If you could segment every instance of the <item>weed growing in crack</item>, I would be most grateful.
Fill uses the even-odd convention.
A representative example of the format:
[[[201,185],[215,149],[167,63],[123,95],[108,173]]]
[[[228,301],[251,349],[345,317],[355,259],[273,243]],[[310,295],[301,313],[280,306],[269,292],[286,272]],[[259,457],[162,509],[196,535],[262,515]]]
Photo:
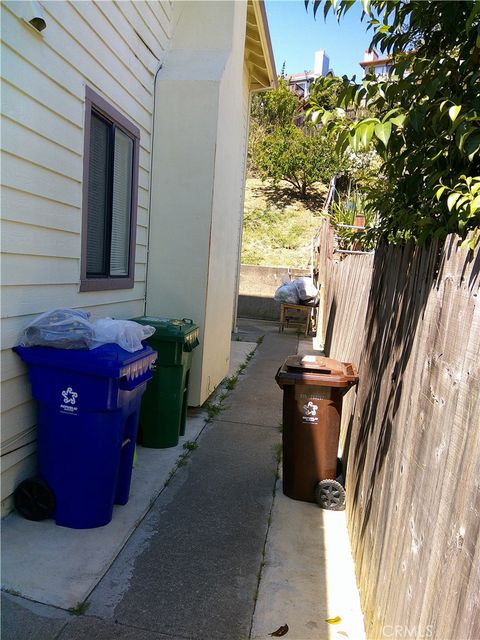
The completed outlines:
[[[84,615],[88,609],[90,605],[91,604],[87,601],[79,601],[74,607],[70,607],[68,610],[69,614],[77,616]]]
[[[226,385],[225,385],[227,390],[230,391],[234,389],[238,381],[238,375],[232,375],[232,376],[226,379]]]
[[[256,341],[257,345],[261,345],[263,343],[264,339],[265,336],[263,335],[261,336],[259,336]]]
[[[190,456],[191,452],[198,448],[198,443],[195,441],[186,441],[183,445],[184,452],[178,458],[174,466],[171,470],[167,478],[164,483],[164,487],[168,486],[179,468],[187,465],[189,456]]]
[[[167,478],[164,483],[164,487],[166,487],[169,485],[175,474],[177,469],[176,465],[169,473],[168,477]]]
[[[282,442],[278,443],[274,446],[275,456],[275,458],[278,465],[280,463],[282,459],[283,447]]]
[[[279,480],[280,476],[280,465],[282,460],[283,452],[283,447],[282,442],[275,444],[274,448],[276,464],[275,471],[275,483]],[[275,497],[275,490],[276,492],[275,484],[273,490],[273,494]]]
[[[211,422],[222,410],[221,404],[217,403],[208,403],[206,404],[207,414],[207,422]]]

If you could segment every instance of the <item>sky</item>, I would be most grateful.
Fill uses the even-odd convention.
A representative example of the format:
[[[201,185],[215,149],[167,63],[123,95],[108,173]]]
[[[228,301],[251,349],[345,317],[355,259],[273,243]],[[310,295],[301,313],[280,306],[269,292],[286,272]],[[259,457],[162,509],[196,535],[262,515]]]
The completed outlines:
[[[372,30],[366,32],[367,22],[360,20],[362,9],[360,0],[349,10],[339,23],[329,12],[326,22],[323,15],[323,4],[318,10],[316,20],[313,16],[313,7],[309,5],[308,14],[305,8],[304,0],[266,0],[265,4],[266,8],[277,73],[280,74],[283,62],[286,61],[285,74],[299,73],[314,68],[314,52],[323,48],[330,59],[330,66],[337,76],[357,74],[357,79],[363,76],[363,72],[358,63],[363,60],[363,55],[371,40]]]

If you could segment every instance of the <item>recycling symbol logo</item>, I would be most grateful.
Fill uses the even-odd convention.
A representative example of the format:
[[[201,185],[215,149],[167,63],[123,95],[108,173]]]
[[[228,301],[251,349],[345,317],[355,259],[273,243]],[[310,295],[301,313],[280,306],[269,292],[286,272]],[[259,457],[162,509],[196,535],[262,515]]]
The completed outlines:
[[[78,393],[73,391],[74,390],[70,387],[69,386],[66,390],[62,391],[62,395],[64,400],[64,404],[68,405],[69,404],[74,405],[76,404],[76,400],[78,396]]]
[[[309,401],[308,403],[303,406],[305,416],[309,416],[316,417],[317,409],[318,411],[318,406],[313,403],[313,402]]]

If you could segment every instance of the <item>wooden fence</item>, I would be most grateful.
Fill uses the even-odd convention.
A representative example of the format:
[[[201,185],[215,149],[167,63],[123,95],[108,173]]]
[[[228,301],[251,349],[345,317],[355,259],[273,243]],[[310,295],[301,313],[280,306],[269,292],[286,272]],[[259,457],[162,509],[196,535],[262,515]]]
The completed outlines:
[[[432,638],[436,640],[478,640],[480,636],[480,307],[479,295],[480,253],[459,249],[459,239],[451,235],[442,246],[435,244],[424,250],[411,246],[381,248],[371,256],[348,256],[339,262],[328,258],[329,250],[322,249],[319,254],[319,281],[325,280],[325,346],[332,357],[358,363],[360,379],[357,393],[347,397],[344,415],[344,461],[346,465],[347,513],[368,638]]]
[[[360,253],[347,255],[334,252],[334,234],[328,219],[324,219],[316,243],[314,271],[320,286],[320,302],[317,325],[317,346],[336,359],[353,363],[358,367],[363,346],[365,321],[371,283],[374,256]],[[353,388],[344,399],[341,435],[341,448],[344,449],[350,415],[353,412],[356,400],[356,392]]]

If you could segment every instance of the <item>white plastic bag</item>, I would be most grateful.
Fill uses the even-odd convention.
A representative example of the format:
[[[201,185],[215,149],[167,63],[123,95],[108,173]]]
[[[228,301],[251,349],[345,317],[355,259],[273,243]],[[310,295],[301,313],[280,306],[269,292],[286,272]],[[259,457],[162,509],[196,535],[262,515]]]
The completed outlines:
[[[288,282],[281,285],[276,291],[274,295],[274,299],[279,302],[290,304],[299,304],[299,298],[297,289],[294,283]]]
[[[128,320],[116,320],[109,318],[105,318],[94,321],[92,324],[94,335],[94,342],[93,346],[96,347],[106,343],[113,343],[117,344],[124,349],[132,353],[143,348],[142,341],[149,337],[155,333],[155,328],[149,325],[142,325],[136,322]]]
[[[318,294],[318,290],[315,286],[311,277],[299,277],[293,283],[297,290],[300,301],[308,301],[314,299]]]
[[[90,313],[77,309],[57,309],[42,314],[26,326],[19,338],[19,344],[26,346],[45,346],[66,349],[82,349],[89,348],[93,339],[94,333],[92,325],[89,319]]]

